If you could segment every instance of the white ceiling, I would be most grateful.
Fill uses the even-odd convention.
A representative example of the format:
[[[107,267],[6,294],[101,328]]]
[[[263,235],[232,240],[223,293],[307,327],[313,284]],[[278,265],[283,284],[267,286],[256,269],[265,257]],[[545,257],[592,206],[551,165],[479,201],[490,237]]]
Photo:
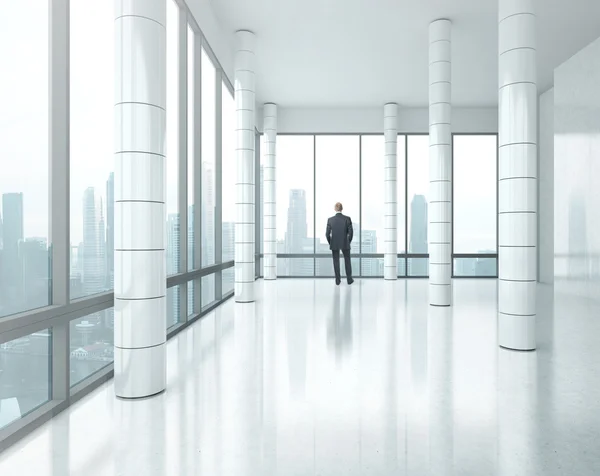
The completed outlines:
[[[274,102],[284,107],[373,107],[395,100],[404,107],[426,106],[428,102],[428,23],[439,18],[448,18],[453,21],[452,41],[453,103],[458,106],[484,107],[497,105],[497,0],[211,0],[214,11],[225,32],[233,37],[235,30],[244,29],[254,31],[257,37],[257,103]],[[600,35],[600,0],[536,0],[538,23],[538,85],[541,93],[553,84],[553,69]]]

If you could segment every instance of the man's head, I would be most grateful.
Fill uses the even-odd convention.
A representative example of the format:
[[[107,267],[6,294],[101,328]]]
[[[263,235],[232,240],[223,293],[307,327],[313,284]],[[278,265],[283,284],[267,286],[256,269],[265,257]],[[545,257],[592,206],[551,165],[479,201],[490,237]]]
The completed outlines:
[[[342,204],[339,202],[337,202],[334,207],[336,212],[342,212],[343,208]]]

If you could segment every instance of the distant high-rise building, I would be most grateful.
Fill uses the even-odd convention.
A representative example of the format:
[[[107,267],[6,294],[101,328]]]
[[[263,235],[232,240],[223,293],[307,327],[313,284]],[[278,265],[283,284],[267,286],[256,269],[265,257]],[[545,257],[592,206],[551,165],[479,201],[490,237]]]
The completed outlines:
[[[223,262],[234,260],[235,254],[235,223],[231,222],[223,222],[222,227],[222,246]]]
[[[307,246],[312,251],[314,244],[308,243],[307,230],[308,232],[307,222],[306,193],[304,190],[296,189],[292,189],[289,193],[288,218],[285,238],[286,248],[286,253],[303,253],[307,251]],[[297,260],[289,259],[289,266],[288,275],[295,276],[306,275],[308,271],[306,268],[307,264],[306,260],[300,259]]]
[[[211,164],[204,162],[202,169],[202,211],[201,215],[202,223],[202,265],[204,266],[215,263],[215,207],[214,198],[215,194],[214,187],[214,173]],[[215,300],[215,286],[214,277],[207,277],[202,280],[202,306]]]
[[[304,190],[292,189],[289,193],[289,200],[286,236],[286,253],[301,253],[306,243],[307,235],[307,221],[306,198],[306,194]]]
[[[30,309],[38,308],[49,304],[49,262],[47,240],[46,238],[27,238],[19,243],[19,257],[22,264],[22,281],[19,286],[23,291],[22,299],[25,308]]]
[[[188,207],[188,270],[194,269],[194,258],[196,251],[194,245],[194,206],[193,204]],[[188,284],[188,315],[193,314],[194,306],[194,284],[191,280]]]
[[[100,219],[96,202],[95,191],[93,187],[90,187],[85,190],[83,198],[83,289],[84,295],[95,294],[104,291],[105,278],[103,258],[103,254],[100,241],[101,234],[100,227]]]
[[[428,253],[428,237],[427,233],[428,221],[428,217],[427,202],[425,196],[421,195],[414,195],[411,205],[411,227],[410,234],[409,253],[422,254]],[[409,259],[409,274],[416,276],[426,276],[428,272],[427,260],[422,258]]]
[[[167,275],[175,274],[179,272],[180,254],[180,218],[178,213],[174,214],[169,214],[167,218]]]
[[[362,230],[361,235],[361,253],[366,254],[370,254],[377,253],[377,238],[376,231],[372,230]],[[365,276],[375,276],[379,275],[379,262],[382,258],[362,258],[362,274]],[[358,225],[354,228],[358,229]]]
[[[175,274],[179,272],[180,254],[180,213],[168,214],[167,221],[167,275]],[[177,322],[180,315],[180,295],[177,288],[170,288],[167,294],[167,319],[171,322]]]
[[[6,193],[2,195],[2,207],[3,225],[2,229],[3,239],[3,250],[2,257],[3,261],[0,279],[2,284],[1,288],[3,292],[2,300],[6,303],[13,303],[9,307],[14,313],[21,308],[23,296],[22,279],[22,267],[19,252],[19,244],[24,238],[23,193]]]
[[[106,285],[106,289],[114,289],[114,173],[111,172],[107,181],[107,192],[106,205],[107,211],[106,234]]]

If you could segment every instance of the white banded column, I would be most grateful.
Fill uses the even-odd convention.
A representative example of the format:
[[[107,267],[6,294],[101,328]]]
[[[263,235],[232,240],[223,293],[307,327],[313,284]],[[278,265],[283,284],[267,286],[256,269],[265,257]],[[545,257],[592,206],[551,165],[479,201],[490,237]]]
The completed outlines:
[[[498,329],[500,346],[517,350],[535,350],[536,284],[537,200],[536,196],[537,178],[537,96],[536,73],[536,22],[533,0],[499,0],[499,230],[499,322]]]
[[[264,115],[264,126],[263,130],[265,138],[265,161],[263,169],[264,171],[264,199],[263,203],[264,211],[263,215],[264,229],[263,240],[264,238],[264,259],[263,274],[265,280],[272,280],[276,279],[276,270],[277,266],[276,255],[277,251],[276,240],[276,146],[277,124],[277,106],[271,102],[264,105],[263,113]]]
[[[452,186],[451,182],[452,170],[451,103],[451,22],[445,18],[432,22],[429,26],[429,137],[430,141],[429,158],[430,180],[429,194],[430,198],[428,214],[429,218],[429,297],[430,305],[439,306],[451,306],[452,246],[451,242],[452,228]]]
[[[115,213],[114,294],[115,298],[114,367],[115,391],[117,396],[125,398],[147,397],[163,391],[166,386],[166,319],[165,186],[166,28],[166,0],[120,0],[116,2],[115,39],[116,43],[115,132]]]
[[[389,103],[384,105],[384,196],[384,280],[396,280],[398,275],[397,266],[397,221],[398,217],[397,208],[397,125],[398,105],[394,103]]]
[[[236,33],[237,47],[235,58],[235,90],[236,112],[236,149],[237,183],[236,187],[237,199],[236,206],[237,212],[235,236],[235,301],[245,303],[254,301],[255,265],[255,175],[254,171],[255,111],[255,74],[254,70],[255,60],[255,35],[248,31],[239,31]]]

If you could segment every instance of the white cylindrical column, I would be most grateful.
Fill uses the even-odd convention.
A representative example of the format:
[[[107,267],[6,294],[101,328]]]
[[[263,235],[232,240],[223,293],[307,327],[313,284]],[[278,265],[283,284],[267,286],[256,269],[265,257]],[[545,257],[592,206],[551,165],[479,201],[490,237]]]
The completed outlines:
[[[115,209],[114,296],[115,323],[114,342],[114,374],[116,395],[125,398],[147,397],[163,391],[166,386],[166,322],[165,187],[166,29],[166,0],[123,0],[117,2],[115,17],[116,64],[115,111]]]
[[[384,105],[384,212],[384,280],[397,280],[397,216],[397,126],[398,106],[394,103],[389,103]]]
[[[237,47],[235,59],[236,142],[237,186],[236,184],[237,200],[236,208],[237,214],[235,236],[235,302],[246,303],[254,301],[255,265],[255,174],[254,170],[255,112],[255,74],[254,70],[255,60],[255,35],[248,31],[239,31],[236,33]]]
[[[263,168],[264,172],[264,199],[263,203],[264,211],[263,215],[264,229],[264,248],[263,274],[265,280],[273,280],[277,277],[276,272],[277,266],[276,255],[277,251],[276,234],[276,146],[277,124],[277,105],[270,103],[264,104],[264,126],[263,130],[265,138],[264,142],[265,146],[265,159]]]
[[[535,350],[536,291],[537,199],[537,96],[536,73],[536,22],[533,0],[499,0],[499,180],[498,184],[499,202],[499,296],[498,337],[500,346],[517,350]]]
[[[430,305],[439,306],[447,306],[451,305],[452,247],[452,202],[452,182],[451,91],[451,22],[445,18],[432,22],[429,26],[429,139],[430,143],[429,156],[430,183],[429,194],[429,297]]]

